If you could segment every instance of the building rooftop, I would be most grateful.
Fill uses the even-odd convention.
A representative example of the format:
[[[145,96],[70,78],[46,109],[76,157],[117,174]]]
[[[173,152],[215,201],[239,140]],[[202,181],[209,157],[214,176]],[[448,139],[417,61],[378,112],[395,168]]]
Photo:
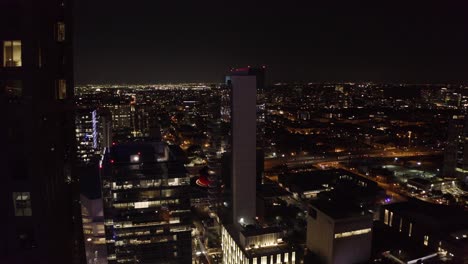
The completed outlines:
[[[279,233],[283,232],[283,228],[282,230],[281,228],[272,226],[273,227],[262,227],[248,226],[241,230],[241,233],[246,237],[252,236],[256,236],[274,233]]]
[[[271,183],[267,184],[262,184],[257,191],[257,195],[258,197],[267,198],[272,198],[284,196],[291,196],[291,193],[290,193],[283,188],[282,188],[275,183]]]
[[[277,254],[284,252],[287,252],[291,250],[291,246],[286,243],[278,243],[280,244],[265,247],[253,248],[245,249],[242,245],[240,241],[240,232],[246,232],[250,235],[247,236],[263,235],[273,233],[281,232],[281,229],[275,227],[259,228],[254,228],[249,231],[243,230],[239,232],[239,231],[235,226],[231,225],[226,225],[225,228],[235,242],[248,258],[268,255]]]
[[[135,178],[140,178],[153,175],[154,176],[169,178],[177,178],[187,173],[181,157],[181,153],[173,153],[174,148],[170,148],[165,142],[156,141],[137,141],[113,145],[105,154],[102,167],[110,167],[111,164],[113,168],[113,177],[124,179]]]
[[[340,202],[330,201],[317,200],[310,203],[312,207],[314,207],[335,220],[350,218],[363,217],[372,217],[372,214],[360,207],[350,204]]]
[[[308,172],[289,173],[285,174],[279,176],[279,182],[286,187],[288,187],[291,192],[296,192],[301,193],[309,191],[313,191],[326,189],[330,185],[336,183],[341,177],[346,176],[347,179],[352,179],[355,183],[357,181],[366,183],[366,187],[374,189],[377,188],[377,184],[375,182],[341,169],[333,169],[329,170],[320,170]]]
[[[390,204],[385,206],[384,208],[397,213],[412,220],[412,221],[420,223],[434,230],[448,234],[455,233],[464,230],[468,230],[468,212],[450,206],[428,203],[417,200],[410,200],[407,202]]]

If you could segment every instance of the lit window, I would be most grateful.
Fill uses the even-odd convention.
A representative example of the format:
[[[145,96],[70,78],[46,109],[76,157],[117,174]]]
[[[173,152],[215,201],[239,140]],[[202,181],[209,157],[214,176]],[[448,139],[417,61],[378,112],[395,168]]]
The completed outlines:
[[[148,208],[149,206],[149,202],[147,201],[143,202],[135,202],[134,207],[136,208],[134,209]]]
[[[430,236],[426,235],[424,237],[424,242],[423,242],[425,246],[428,246],[429,237]]]
[[[11,40],[7,41],[3,41],[3,66],[6,67],[21,67],[22,65],[21,50],[21,41],[19,40]]]
[[[404,219],[400,218],[399,231],[400,232],[402,232],[402,228],[403,220]]]
[[[384,224],[388,225],[389,221],[389,212],[386,208],[384,214]]]
[[[30,193],[28,192],[13,192],[13,199],[15,214],[15,216],[30,216],[32,215],[31,202]]]
[[[389,226],[391,227],[392,226],[393,218],[393,212],[390,212]]]
[[[411,222],[409,226],[409,231],[408,236],[411,237],[412,233],[412,229],[413,225]]]
[[[56,28],[57,40],[58,42],[62,42],[65,41],[65,24],[62,22],[58,22]]]
[[[59,101],[60,100],[66,99],[67,86],[66,85],[66,80],[62,79],[58,80],[57,81],[57,92],[56,97]]]
[[[358,235],[370,233],[371,232],[371,228],[366,228],[368,229],[363,229],[357,230],[346,232],[340,233],[336,233],[334,236],[335,240],[337,238],[341,238],[346,237]]]

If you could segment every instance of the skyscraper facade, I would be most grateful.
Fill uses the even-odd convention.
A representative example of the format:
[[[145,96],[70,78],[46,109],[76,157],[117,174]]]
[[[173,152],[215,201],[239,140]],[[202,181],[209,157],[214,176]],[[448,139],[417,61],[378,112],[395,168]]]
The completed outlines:
[[[84,260],[78,188],[78,180],[74,173],[74,153],[73,82],[72,34],[72,1],[66,0],[34,1],[1,0],[0,5],[1,15],[0,20],[0,112],[3,116],[0,131],[0,140],[2,147],[0,163],[2,179],[0,186],[0,200],[1,208],[4,213],[0,243],[0,263],[79,263]]]
[[[159,141],[142,141],[117,144],[107,150],[100,165],[103,193],[106,240],[108,247],[108,263],[191,263],[192,254],[191,243],[190,190],[190,180],[181,158],[176,155],[166,143]]]
[[[467,138],[468,134],[468,118],[463,115],[454,115],[452,119],[449,123],[448,135],[447,144],[445,148],[444,164],[443,171],[443,176],[448,177],[455,177],[464,182],[468,182],[468,142]]]
[[[292,264],[296,263],[296,250],[283,241],[285,231],[277,226],[266,223],[260,225],[258,221],[256,203],[257,169],[258,164],[257,159],[257,90],[259,78],[255,72],[251,72],[249,68],[233,70],[226,78],[227,85],[231,90],[230,96],[231,102],[231,150],[230,177],[231,184],[230,188],[232,204],[232,218],[222,216],[221,237],[221,243],[223,255],[223,263],[233,264],[238,263],[252,263],[256,264],[271,263]]]
[[[227,77],[227,81],[231,88],[231,127],[232,139],[231,143],[232,153],[232,186],[233,223],[253,223],[256,215],[255,201],[256,179],[256,86],[257,80],[254,75],[237,75],[244,72],[240,70]]]
[[[86,164],[96,160],[101,154],[103,149],[112,145],[112,120],[110,112],[106,109],[81,108],[75,112],[75,124],[76,146],[77,144],[76,150],[78,162],[82,164]]]

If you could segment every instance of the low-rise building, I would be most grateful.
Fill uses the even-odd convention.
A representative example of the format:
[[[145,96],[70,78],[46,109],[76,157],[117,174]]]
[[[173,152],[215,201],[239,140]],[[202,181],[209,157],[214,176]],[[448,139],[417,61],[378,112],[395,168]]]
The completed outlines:
[[[468,212],[447,206],[427,203],[421,201],[411,200],[407,202],[391,204],[382,207],[380,218],[387,227],[406,236],[409,240],[415,244],[424,246],[437,251],[442,255],[445,255],[456,263],[468,263]]]
[[[311,204],[307,221],[307,249],[316,255],[323,261],[328,264],[353,263],[360,263],[368,261],[371,255],[372,234],[373,218],[371,214],[358,207],[351,206],[334,202],[316,201]]]

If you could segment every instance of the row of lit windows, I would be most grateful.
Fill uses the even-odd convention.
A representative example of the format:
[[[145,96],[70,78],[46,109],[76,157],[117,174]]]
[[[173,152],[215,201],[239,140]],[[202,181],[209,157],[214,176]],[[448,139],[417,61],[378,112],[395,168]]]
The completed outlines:
[[[335,240],[337,238],[341,238],[353,236],[359,235],[366,234],[371,232],[371,228],[365,228],[367,229],[363,229],[351,231],[340,233],[336,233],[334,236]]]
[[[117,203],[113,204],[114,208],[123,209],[129,209],[134,208],[136,209],[149,208],[162,206],[179,204],[180,203],[179,199],[171,199],[167,200],[149,201],[136,202],[132,203]]]
[[[187,176],[183,178],[174,178],[159,180],[144,180],[129,182],[125,182],[125,183],[121,185],[116,183],[117,182],[112,182],[112,190],[130,189],[137,188],[143,188],[160,187],[161,185],[166,186],[185,186],[190,184],[190,180]],[[104,186],[108,188],[107,184]]]
[[[148,200],[160,198],[167,198],[174,197],[181,192],[178,191],[180,190],[168,189],[160,189],[156,190],[150,190],[142,192],[138,197],[144,200],[148,199]],[[113,199],[116,201],[120,200],[124,200],[128,201],[129,195],[125,193],[113,193]]]
[[[393,223],[393,212],[391,212],[387,209],[385,209],[384,214],[384,224],[389,226],[392,227]],[[413,223],[410,222],[409,225],[408,233],[408,237],[411,237],[412,235]],[[403,223],[403,219],[401,217],[400,219],[399,228],[399,232],[402,232]]]
[[[168,221],[150,222],[141,223],[125,222],[119,222],[115,223],[114,224],[112,220],[108,220],[104,223],[107,225],[113,225],[115,229],[129,228],[144,227],[158,226],[163,225],[168,223]],[[180,223],[180,218],[178,217],[172,217],[168,220],[170,224],[176,224]]]
[[[384,215],[384,224],[385,224],[391,227],[392,226],[393,218],[393,212],[389,212],[386,208],[385,210]],[[428,246],[429,244],[429,235],[424,235],[423,240],[423,245]],[[410,222],[409,224],[408,233],[408,237],[411,237],[412,235],[413,227],[413,223]],[[403,218],[400,218],[399,227],[399,232],[402,232],[403,228]],[[441,242],[438,243],[441,244]]]
[[[152,237],[148,239],[126,239],[120,240],[115,242],[115,246],[135,245],[150,244],[155,243],[159,243],[171,241],[177,241],[177,235],[169,235],[167,236],[160,236]]]

